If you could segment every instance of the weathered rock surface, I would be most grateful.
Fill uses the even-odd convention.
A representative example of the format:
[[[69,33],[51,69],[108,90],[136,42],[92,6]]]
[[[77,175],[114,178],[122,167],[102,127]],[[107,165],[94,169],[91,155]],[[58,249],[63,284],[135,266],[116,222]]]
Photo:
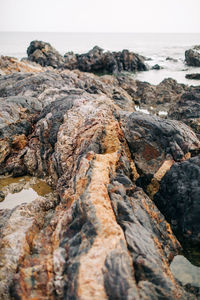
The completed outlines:
[[[109,73],[117,73],[123,71],[144,71],[148,69],[148,68],[143,57],[127,50],[124,50],[120,52],[105,52],[97,46],[96,46],[87,53],[83,54],[77,54],[76,57],[77,62],[74,66],[75,58],[73,55],[71,59],[71,54],[65,54],[66,62],[65,67],[72,69],[76,68],[82,71],[90,72]]]
[[[46,158],[49,163],[48,173],[52,180],[56,183],[61,202],[51,216],[48,222],[44,222],[43,211],[33,216],[20,230],[23,235],[21,247],[14,256],[18,262],[17,255],[21,254],[20,263],[12,264],[12,271],[3,269],[3,286],[7,300],[11,296],[15,298],[70,299],[174,299],[196,299],[183,290],[174,279],[168,264],[179,249],[179,245],[172,233],[169,226],[153,203],[143,191],[135,186],[134,181],[138,176],[124,135],[119,123],[118,109],[110,99],[104,96],[88,99],[82,96],[73,100],[67,99],[70,104],[64,114],[63,123],[59,129],[53,154]],[[27,231],[33,224],[34,216],[37,216],[36,230],[32,230],[26,246],[22,242]],[[3,242],[7,237],[7,228],[15,216],[8,218],[7,224],[3,230],[4,236]],[[7,251],[3,246],[2,256]],[[4,266],[8,265],[4,255]],[[32,157],[36,151],[33,147]],[[29,149],[32,145],[32,140],[30,140]],[[21,212],[19,207],[16,213]]]
[[[187,124],[199,135],[200,133],[200,88],[198,87],[192,87],[189,92],[183,94],[180,98],[175,105],[173,105],[169,111],[169,116],[170,118],[180,120]]]
[[[7,56],[0,56],[0,74],[3,75],[7,75],[16,72],[40,72],[42,71],[42,67],[38,64],[34,64],[26,61],[20,61],[16,58]]]
[[[199,141],[189,127],[177,121],[163,120],[158,118],[135,113],[133,99],[137,89],[137,84],[131,85],[132,80],[109,76],[98,77],[78,71],[48,71],[35,74],[29,73],[25,74],[19,73],[0,77],[0,87],[1,103],[8,105],[7,112],[15,129],[17,123],[23,120],[19,113],[20,108],[24,105],[24,117],[32,124],[29,132],[18,133],[14,136],[6,127],[5,116],[2,123],[4,127],[1,151],[6,154],[2,159],[5,168],[16,170],[16,166],[21,166],[30,174],[48,178],[48,182],[53,185],[59,196],[59,202],[56,197],[48,198],[40,197],[31,203],[19,206],[11,210],[0,210],[0,296],[1,300],[18,299],[70,299],[92,300],[107,299],[184,299],[198,299],[189,293],[175,280],[169,266],[173,258],[180,251],[180,246],[169,225],[150,198],[136,184],[143,174],[161,179],[166,171],[176,161],[182,161],[200,148]],[[5,138],[12,141],[12,152],[7,154]]]
[[[63,66],[64,60],[63,56],[55,49],[48,43],[36,40],[31,42],[27,50],[28,59],[31,61],[38,63],[42,66],[51,66],[54,68],[59,68]]]
[[[164,79],[160,84],[156,85],[152,85],[146,82],[136,81],[126,78],[126,79],[121,75],[118,80],[121,87],[122,87],[130,93],[135,101],[142,106],[147,105],[159,110],[159,107],[164,108],[164,107],[168,109],[171,105],[175,103],[184,92],[188,90],[188,87],[183,84],[180,84],[175,80],[171,78]]]
[[[133,158],[140,176],[137,183],[152,197],[158,190],[160,181],[164,175],[166,171],[170,169],[174,162],[184,160],[190,157],[192,152],[199,151],[200,147],[200,142],[191,129],[183,123],[170,120],[165,120],[155,116],[145,115],[138,112],[123,114],[122,121],[121,121],[123,130],[125,135]]]
[[[166,174],[162,179],[159,191],[154,198],[155,203],[170,223],[175,232],[190,241],[200,244],[200,223],[199,219],[200,207],[200,200],[199,196],[200,186],[200,157],[198,156],[185,161],[180,163],[176,163]]]
[[[123,119],[122,124],[125,135],[135,162],[138,168],[142,174],[148,174],[152,175],[156,173],[166,159],[173,161],[181,161],[191,152],[200,148],[200,142],[190,128],[181,122],[170,120],[164,120],[156,116],[147,115],[137,112],[129,114],[123,114]]]
[[[185,51],[185,60],[188,65],[193,66],[198,66],[199,68],[200,64],[200,46],[194,46],[193,48]]]
[[[43,66],[51,66],[54,68],[66,68],[71,70],[76,69],[86,72],[113,73],[124,71],[143,71],[149,69],[145,63],[145,59],[141,55],[125,50],[118,52],[104,52],[100,47],[96,46],[87,53],[83,54],[75,54],[71,52],[65,54],[64,57],[57,52],[50,44],[40,41],[32,41],[27,49],[28,59],[32,61],[36,62]]]

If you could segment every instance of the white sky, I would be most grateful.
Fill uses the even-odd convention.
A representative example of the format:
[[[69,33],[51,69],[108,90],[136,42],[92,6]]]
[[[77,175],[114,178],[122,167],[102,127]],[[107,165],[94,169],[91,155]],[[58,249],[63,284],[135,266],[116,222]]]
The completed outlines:
[[[200,0],[0,0],[0,31],[52,31],[75,32],[200,32]]]

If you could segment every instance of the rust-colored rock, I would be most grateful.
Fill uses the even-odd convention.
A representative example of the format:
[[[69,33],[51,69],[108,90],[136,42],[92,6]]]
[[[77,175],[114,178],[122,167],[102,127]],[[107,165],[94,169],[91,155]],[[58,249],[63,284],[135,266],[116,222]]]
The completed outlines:
[[[17,127],[18,123],[25,119],[30,126],[30,131],[14,133],[6,126],[4,117],[2,134],[4,141],[8,138],[11,153],[4,154],[4,165],[12,173],[21,165],[29,174],[46,177],[55,189],[58,196],[39,197],[31,203],[18,206],[11,210],[0,210],[0,234],[1,240],[0,263],[0,296],[1,300],[18,299],[66,300],[77,299],[83,300],[116,299],[197,299],[189,293],[175,280],[169,266],[173,258],[180,251],[180,245],[163,216],[152,201],[142,189],[136,186],[143,175],[159,181],[175,161],[182,161],[188,158],[190,154],[199,149],[199,141],[193,132],[185,125],[177,121],[163,120],[156,117],[146,116],[134,112],[134,105],[129,107],[132,97],[118,83],[118,79],[107,76],[100,78],[92,75],[69,71],[53,72],[24,75],[20,78],[15,74],[3,77],[0,81],[0,91],[4,104],[12,102],[12,109],[16,108],[15,117],[12,121],[13,130],[22,130],[23,126]],[[17,97],[9,100],[8,94]]]

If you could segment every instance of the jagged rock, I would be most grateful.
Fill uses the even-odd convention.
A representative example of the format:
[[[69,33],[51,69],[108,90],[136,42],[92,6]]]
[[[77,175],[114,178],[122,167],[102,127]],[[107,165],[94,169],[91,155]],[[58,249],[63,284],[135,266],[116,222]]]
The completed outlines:
[[[154,200],[156,204],[161,211],[165,216],[168,221],[170,222],[173,229],[178,235],[183,237],[188,240],[200,244],[200,223],[199,219],[200,205],[199,193],[200,189],[200,157],[197,156],[183,162],[174,164],[172,168],[166,173],[161,182],[159,192],[155,195]]]
[[[159,182],[167,170],[171,168],[175,161],[180,161],[188,158],[191,156],[191,152],[200,150],[200,142],[192,130],[183,123],[171,120],[165,120],[155,116],[146,115],[138,112],[133,113],[123,113],[122,118],[122,125],[130,150],[138,171],[141,176],[138,180],[138,184],[144,188],[148,192],[151,197],[156,193],[159,188]]]
[[[196,299],[190,294],[186,293],[174,278],[169,267],[170,262],[179,249],[179,244],[173,235],[169,226],[153,203],[143,191],[135,186],[134,180],[138,177],[124,134],[120,127],[118,111],[112,100],[104,96],[97,96],[92,98],[77,97],[66,111],[63,119],[63,123],[59,128],[53,154],[46,158],[50,162],[48,172],[55,181],[61,201],[46,223],[44,220],[44,210],[38,210],[36,215],[33,208],[25,224],[21,221],[17,228],[24,235],[20,235],[21,247],[15,255],[15,264],[10,266],[9,272],[4,272],[10,258],[6,259],[6,251],[4,247],[1,256],[4,260],[2,283],[7,299],[23,297],[27,299],[35,298],[52,299],[151,299]],[[23,243],[25,235],[37,216],[36,228],[41,227],[38,232],[33,228],[31,236],[26,241],[26,248]],[[7,237],[7,229],[12,220],[16,220],[16,215],[12,216],[8,220],[4,230],[4,242]],[[19,252],[22,258],[18,264]],[[23,229],[18,227],[23,224]],[[53,177],[56,172],[57,178]]]
[[[152,174],[164,163],[186,158],[189,152],[199,150],[199,141],[188,127],[176,121],[165,121],[149,116],[146,121],[144,115],[133,113],[134,108],[131,104],[136,84],[129,87],[130,78],[125,80],[108,76],[98,77],[76,71],[63,70],[42,72],[37,74],[15,74],[0,77],[0,94],[4,102],[9,95],[25,99],[30,96],[40,106],[33,121],[30,134],[21,133],[14,137],[11,132],[8,139],[12,139],[12,148],[9,154],[10,144],[3,141],[4,149],[2,157],[6,167],[14,167],[17,175],[24,170],[41,177],[48,176],[48,182],[54,186],[59,196],[59,203],[55,197],[49,198],[40,197],[31,203],[19,206],[12,210],[0,210],[0,296],[1,300],[22,299],[85,299],[89,300],[110,299],[197,299],[191,294],[186,292],[173,276],[169,266],[174,256],[180,251],[180,246],[167,223],[150,198],[136,184],[142,174],[138,174],[135,163],[139,166],[143,153],[146,160],[146,166],[143,170]],[[26,117],[29,118],[33,111],[31,102],[27,101],[28,109]],[[147,147],[147,153],[142,152],[142,146]],[[138,135],[144,137],[144,145]],[[174,133],[176,139],[170,141]]]
[[[134,101],[136,100],[142,105],[155,106],[158,110],[160,106],[162,111],[163,107],[167,108],[167,109],[178,100],[181,94],[188,90],[188,87],[183,84],[176,83],[178,82],[172,78],[168,78],[163,80],[160,84],[156,85],[150,85],[152,84],[146,82],[136,81],[134,85],[132,86],[136,86],[135,89],[132,94]]]
[[[69,52],[62,56],[48,43],[40,41],[32,41],[30,45],[27,50],[28,58],[30,60],[38,63],[43,66],[51,66],[54,68],[66,68],[71,70],[74,69],[78,69],[82,71],[90,72],[111,73],[115,73],[123,71],[143,71],[148,69],[148,68],[143,57],[138,54],[124,50],[120,52],[104,52],[100,47],[96,46],[87,53],[83,54],[74,54],[73,52]]]
[[[165,160],[167,158],[176,161],[180,161],[191,152],[200,148],[200,143],[199,141],[191,129],[183,123],[171,120],[164,120],[158,117],[142,114],[144,113],[135,112],[130,114],[123,114],[122,126],[132,154],[140,172],[153,175],[157,172]]]
[[[27,49],[28,59],[31,61],[38,63],[42,66],[51,66],[54,68],[59,68],[63,66],[64,60],[63,56],[58,53],[49,43],[47,43],[40,41],[34,40],[36,41],[32,41]]]
[[[193,66],[200,66],[200,46],[194,46],[193,48],[185,51],[185,60],[188,65]]]
[[[40,72],[42,71],[42,67],[38,64],[34,64],[24,60],[23,61],[19,61],[17,58],[6,56],[0,56],[0,67],[1,75],[5,75],[10,74],[16,72],[24,72],[22,73],[31,72]]]
[[[194,73],[190,74],[186,74],[186,76],[185,76],[187,79],[200,80],[200,74],[198,73]]]
[[[100,47],[96,46],[87,53],[83,54],[77,54],[75,55],[71,53],[66,53],[65,56],[66,61],[65,63],[65,67],[70,69],[74,69],[76,68],[82,71],[90,72],[109,73],[115,73],[123,71],[144,71],[148,69],[147,65],[146,65],[143,57],[127,50],[123,50],[122,52],[104,52]]]
[[[199,87],[191,87],[190,91],[187,92],[182,95],[175,105],[173,105],[169,111],[169,117],[173,119],[181,120],[182,121],[188,125],[199,135],[200,133],[200,91]]]

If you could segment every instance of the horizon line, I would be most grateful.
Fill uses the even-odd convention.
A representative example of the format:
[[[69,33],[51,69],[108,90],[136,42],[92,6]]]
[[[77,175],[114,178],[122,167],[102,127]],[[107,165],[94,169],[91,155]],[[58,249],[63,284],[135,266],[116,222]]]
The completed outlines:
[[[1,31],[0,29],[0,33],[68,33],[72,34],[79,33],[77,34],[93,33],[110,34],[125,34],[129,33],[136,34],[200,34],[200,32],[156,32],[150,31],[152,32],[147,32],[141,31],[143,32],[122,31],[107,31],[109,32],[101,31],[21,31],[11,30]]]

